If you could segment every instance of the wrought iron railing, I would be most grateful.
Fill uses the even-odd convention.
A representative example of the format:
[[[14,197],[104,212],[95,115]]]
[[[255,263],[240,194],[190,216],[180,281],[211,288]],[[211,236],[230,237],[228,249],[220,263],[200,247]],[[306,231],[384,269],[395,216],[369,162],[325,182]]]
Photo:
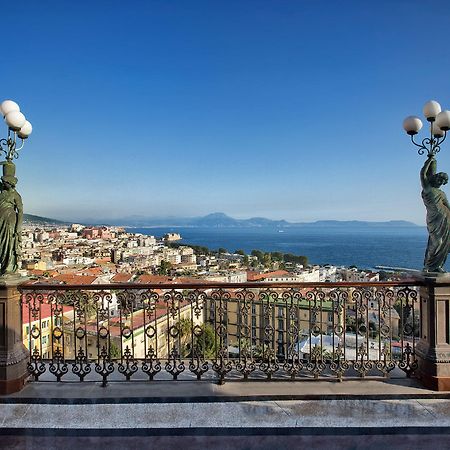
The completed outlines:
[[[199,379],[215,377],[221,384],[226,379],[273,378],[290,379],[386,376],[393,372],[411,375],[417,367],[415,348],[420,335],[418,290],[414,285],[403,283],[238,283],[200,283],[196,284],[111,284],[82,286],[29,284],[21,287],[24,341],[30,352],[28,370],[34,380],[52,379],[74,381],[99,380],[105,385],[108,380],[156,379],[190,377]]]

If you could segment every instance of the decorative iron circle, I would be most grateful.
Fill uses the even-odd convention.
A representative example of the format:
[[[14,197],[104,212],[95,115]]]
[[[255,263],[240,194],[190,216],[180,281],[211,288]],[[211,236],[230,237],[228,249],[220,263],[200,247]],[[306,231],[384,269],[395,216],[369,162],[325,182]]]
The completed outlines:
[[[76,334],[77,338],[79,339],[83,339],[85,337],[86,333],[85,329],[81,328],[83,327],[78,327],[75,334]]]
[[[336,325],[334,328],[335,334],[340,335],[342,335],[344,332],[344,327],[341,325]]]
[[[413,333],[414,328],[413,327],[411,324],[405,324],[404,329],[404,334],[407,335],[412,335]]]
[[[132,334],[132,330],[127,326],[122,329],[122,336],[126,338],[129,338]]]
[[[319,326],[317,325],[316,325],[312,327],[311,332],[312,335],[317,336],[321,334],[321,330]]]
[[[62,337],[62,332],[61,328],[57,327],[55,327],[53,331],[53,337],[58,340]]]
[[[156,328],[150,325],[145,329],[145,334],[146,334],[148,338],[150,338],[154,337],[156,333]]]
[[[385,324],[380,327],[380,334],[383,336],[388,336],[390,332],[390,327],[387,325]]]
[[[367,331],[367,327],[363,324],[358,327],[358,333],[361,335],[365,335]]]
[[[241,334],[245,337],[249,337],[250,335],[251,327],[247,325],[243,325],[241,329]]]
[[[100,326],[98,333],[100,337],[100,338],[105,339],[108,337],[109,333],[108,329],[106,327],[102,326],[101,328]]]
[[[35,325],[34,325],[31,331],[31,336],[35,339],[39,338],[40,334],[41,336],[40,329]]]
[[[221,324],[216,327],[216,333],[220,336],[222,336],[226,334],[227,332],[227,327],[225,325]]]
[[[177,326],[175,325],[174,325],[169,328],[169,332],[170,336],[174,338],[178,336],[179,334],[179,330]]]
[[[196,325],[195,325],[193,329],[193,331],[194,335],[198,337],[199,336],[203,333],[203,331],[201,327],[202,326]]]

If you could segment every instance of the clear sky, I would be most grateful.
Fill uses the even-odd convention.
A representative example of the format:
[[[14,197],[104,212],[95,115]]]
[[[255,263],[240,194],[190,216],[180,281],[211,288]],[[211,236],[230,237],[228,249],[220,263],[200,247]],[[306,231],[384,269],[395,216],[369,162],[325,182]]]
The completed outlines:
[[[0,77],[3,97],[16,100],[35,128],[17,163],[18,189],[24,199],[25,212],[70,220],[122,217],[135,214],[150,216],[197,216],[220,210],[240,219],[255,216],[308,222],[319,219],[408,220],[423,224],[425,212],[420,196],[419,171],[423,162],[402,130],[404,116],[421,113],[424,102],[434,98],[450,110],[450,58],[448,49],[450,22],[449,1],[398,0],[376,1],[226,0],[220,1],[174,0],[62,2],[41,0],[10,3],[1,13],[3,28],[3,62]],[[450,171],[450,141],[439,154],[439,169]]]

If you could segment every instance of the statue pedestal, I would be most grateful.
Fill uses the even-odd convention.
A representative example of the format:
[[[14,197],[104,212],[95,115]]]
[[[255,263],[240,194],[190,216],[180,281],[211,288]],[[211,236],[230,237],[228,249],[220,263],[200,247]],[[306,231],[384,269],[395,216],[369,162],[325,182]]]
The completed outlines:
[[[416,348],[419,366],[416,374],[424,386],[430,389],[441,391],[450,391],[450,274],[434,275],[436,274],[424,274],[415,277],[425,285],[420,287],[421,316],[420,318],[421,330],[420,334],[421,338]]]
[[[9,394],[18,391],[22,389],[28,376],[27,365],[29,354],[22,341],[22,322],[20,302],[20,294],[17,287],[25,280],[18,276],[5,276],[0,278],[0,394]]]

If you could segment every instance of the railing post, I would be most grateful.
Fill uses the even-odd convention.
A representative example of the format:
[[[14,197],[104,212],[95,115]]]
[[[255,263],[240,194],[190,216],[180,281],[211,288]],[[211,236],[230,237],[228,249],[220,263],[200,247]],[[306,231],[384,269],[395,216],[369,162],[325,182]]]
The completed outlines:
[[[22,319],[20,301],[20,294],[18,290],[18,285],[23,282],[18,276],[10,279],[6,278],[0,279],[0,394],[8,394],[19,391],[24,387],[25,381],[28,376],[27,369],[28,358],[29,354],[22,341]]]
[[[416,354],[418,358],[418,369],[416,374],[425,387],[439,391],[445,391],[450,390],[450,276],[444,275],[439,277],[424,277],[421,281],[425,283],[420,289],[421,315],[420,319],[421,327],[420,340],[416,348]]]

